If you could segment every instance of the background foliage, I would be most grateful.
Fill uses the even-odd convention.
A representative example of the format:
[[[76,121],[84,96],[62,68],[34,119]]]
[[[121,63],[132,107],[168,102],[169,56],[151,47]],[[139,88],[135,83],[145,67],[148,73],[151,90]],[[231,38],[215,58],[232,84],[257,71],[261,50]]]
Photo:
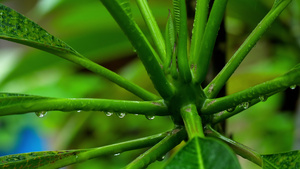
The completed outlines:
[[[129,115],[120,120],[116,115],[107,118],[104,113],[94,112],[83,113],[65,112],[49,112],[45,118],[38,118],[34,113],[29,114],[0,117],[0,155],[48,150],[96,147],[158,133],[172,128],[172,120],[165,117],[157,117],[153,120],[148,120],[143,116]],[[52,34],[63,40],[82,54],[129,79],[147,89],[155,91],[131,45],[107,11],[98,0],[86,0],[84,4],[79,0],[23,0],[6,0],[1,2],[30,18],[42,26]],[[138,99],[133,95],[96,75],[70,62],[38,50],[1,40],[0,45],[0,91],[32,94],[56,97],[80,97],[122,99]],[[299,88],[278,94],[268,99],[266,104],[260,103],[245,112],[230,119],[227,124],[227,133],[236,140],[262,153],[272,153],[300,149],[296,133],[300,133],[296,122],[300,117],[299,103],[296,102]],[[267,33],[258,43],[229,81],[227,87],[227,93],[231,94],[271,79],[282,74],[299,62],[300,42],[300,18],[299,1],[293,1]],[[226,13],[225,24],[227,35],[227,43],[222,46],[227,49],[228,57],[232,54],[271,7],[273,0],[229,0]],[[77,164],[69,167],[79,169],[87,165],[91,168],[111,168],[113,163],[115,167],[122,167],[135,158],[140,151],[134,151],[116,156],[112,155],[88,161],[82,164]],[[150,0],[149,3],[156,18],[163,31],[168,15],[171,1]],[[133,5],[133,15],[143,29],[145,35],[149,34],[135,5]],[[242,161],[244,168],[255,168],[254,164]],[[154,168],[164,161],[151,164],[149,168]],[[295,112],[298,105],[298,113]]]

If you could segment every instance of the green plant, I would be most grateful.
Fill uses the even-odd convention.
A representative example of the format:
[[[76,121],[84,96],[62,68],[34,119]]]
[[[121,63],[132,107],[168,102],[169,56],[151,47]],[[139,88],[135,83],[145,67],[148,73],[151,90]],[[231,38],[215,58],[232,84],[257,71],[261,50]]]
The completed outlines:
[[[76,111],[74,110],[114,112],[124,117],[125,113],[146,115],[150,119],[154,116],[171,116],[175,126],[171,131],[139,139],[98,148],[62,151],[38,152],[12,155],[1,157],[1,168],[21,168],[26,167],[35,168],[57,168],[76,163],[107,154],[113,154],[146,147],[152,147],[127,166],[127,168],[142,168],[159,159],[184,140],[188,142],[166,163],[165,168],[240,168],[236,158],[232,151],[264,168],[294,168],[299,165],[298,151],[281,154],[267,155],[262,155],[241,144],[234,141],[222,135],[218,124],[228,118],[283,90],[300,84],[300,69],[299,65],[295,67],[285,74],[272,80],[237,93],[218,98],[216,96],[239,65],[267,29],[291,0],[276,0],[271,10],[257,26],[218,75],[203,90],[201,85],[205,79],[219,28],[223,17],[227,1],[221,0],[215,0],[209,13],[209,0],[199,0],[197,4],[193,32],[189,46],[186,10],[186,2],[182,0],[173,0],[174,9],[167,22],[164,38],[160,31],[150,10],[146,0],[136,0],[148,28],[153,41],[153,48],[132,17],[130,3],[126,0],[101,0],[130,40],[147,71],[154,85],[160,96],[154,94],[138,86],[115,73],[97,64],[83,56],[65,43],[47,32],[24,16],[3,5],[0,6],[1,24],[0,38],[27,45],[54,54],[77,64],[108,79],[144,100],[140,101],[111,100],[107,99],[65,98],[56,98],[10,93],[1,93],[0,116],[33,112],[42,117],[45,112],[54,110],[65,111]],[[230,148],[222,142],[229,144]],[[289,166],[285,166],[287,161]]]

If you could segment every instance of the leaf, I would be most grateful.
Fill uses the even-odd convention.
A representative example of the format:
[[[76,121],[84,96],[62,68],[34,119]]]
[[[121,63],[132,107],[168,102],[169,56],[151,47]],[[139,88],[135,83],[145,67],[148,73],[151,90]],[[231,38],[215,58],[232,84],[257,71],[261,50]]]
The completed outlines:
[[[241,168],[235,155],[232,151],[228,146],[221,142],[217,140],[210,138],[205,138],[195,137],[187,143],[171,160],[165,167],[167,169],[183,169],[187,168],[210,169],[239,169]]]
[[[299,151],[294,151],[283,153],[278,154],[262,155],[263,161],[263,169],[299,169],[300,167],[300,151],[298,150]]]
[[[70,160],[72,160],[76,161],[76,157],[79,153],[87,151],[85,150],[71,150],[69,151],[50,151],[36,152],[17,154],[4,156],[0,157],[0,168],[38,168],[45,165],[50,164],[52,164],[63,159],[70,158]]]
[[[7,7],[0,3],[0,39],[3,39],[19,43],[39,49],[62,57],[68,59],[71,55],[80,57],[84,58],[81,55],[64,42],[57,38],[52,35],[35,23],[21,14],[8,7]]]

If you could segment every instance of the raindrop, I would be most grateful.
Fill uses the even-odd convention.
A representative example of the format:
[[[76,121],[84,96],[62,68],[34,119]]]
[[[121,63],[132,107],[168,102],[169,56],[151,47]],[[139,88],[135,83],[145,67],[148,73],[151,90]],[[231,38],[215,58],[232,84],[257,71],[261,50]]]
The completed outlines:
[[[263,102],[265,102],[267,99],[267,97],[263,96],[259,96],[259,100]]]
[[[240,105],[245,109],[248,109],[249,107],[249,102],[245,102]]]
[[[147,115],[145,116],[148,120],[152,120],[156,117],[154,116],[152,116]]]
[[[228,112],[232,112],[236,109],[234,107],[232,108],[227,109]]]
[[[133,115],[138,116],[140,114],[135,114]]]
[[[126,113],[117,113],[117,116],[120,118],[124,118],[126,115]]]
[[[77,110],[78,114],[79,113],[83,110]]]
[[[165,158],[165,156],[163,156],[157,159],[159,161],[163,161]]]
[[[47,112],[45,111],[41,111],[39,112],[35,112],[36,115],[40,118],[42,118],[46,116]]]
[[[111,112],[105,112],[105,115],[108,116],[108,117],[113,115],[113,113]]]
[[[118,153],[114,154],[114,156],[119,156],[120,154],[121,153]]]
[[[291,87],[290,85],[290,89],[294,90],[296,87],[296,85],[292,85]]]

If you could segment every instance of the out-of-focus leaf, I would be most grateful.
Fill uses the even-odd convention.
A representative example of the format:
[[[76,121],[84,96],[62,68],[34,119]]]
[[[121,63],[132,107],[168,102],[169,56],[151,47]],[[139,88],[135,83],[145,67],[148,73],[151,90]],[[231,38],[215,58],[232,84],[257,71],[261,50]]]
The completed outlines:
[[[73,161],[76,161],[76,157],[79,153],[87,151],[85,150],[71,150],[69,151],[53,151],[35,152],[19,154],[9,155],[0,157],[0,168],[38,168],[48,164],[52,164],[62,159],[69,158]]]
[[[230,148],[223,143],[211,138],[205,138],[195,137],[186,144],[171,160],[166,166],[165,169],[184,168],[188,168],[209,169],[240,169],[239,163],[236,157]]]
[[[263,162],[263,169],[296,169],[300,168],[300,151],[292,151],[290,152],[277,154],[263,155],[262,154]]]

